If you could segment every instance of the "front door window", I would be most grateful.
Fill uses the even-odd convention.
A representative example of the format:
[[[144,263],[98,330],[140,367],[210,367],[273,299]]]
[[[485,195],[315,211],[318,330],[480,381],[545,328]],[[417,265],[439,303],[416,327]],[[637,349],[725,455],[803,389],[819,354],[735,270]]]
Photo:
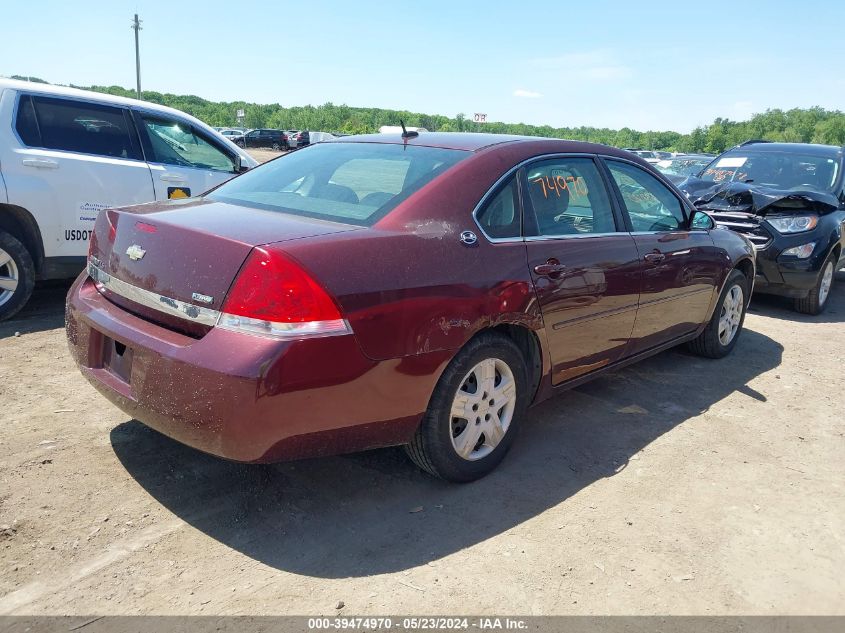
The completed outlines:
[[[615,160],[607,160],[606,164],[618,190],[638,248],[642,273],[642,282],[639,311],[633,333],[630,353],[636,353],[676,339],[693,331],[704,321],[715,291],[722,264],[707,230],[688,230],[685,209],[676,194],[656,177],[637,165]]]
[[[609,161],[608,166],[623,199],[634,232],[672,231],[680,229],[685,223],[685,216],[680,201],[668,188],[655,177],[639,167],[626,163],[615,161]]]
[[[228,172],[233,172],[235,167],[233,158],[223,151],[188,124],[172,119],[143,115],[142,120],[146,130],[153,156],[151,162],[177,166]]]

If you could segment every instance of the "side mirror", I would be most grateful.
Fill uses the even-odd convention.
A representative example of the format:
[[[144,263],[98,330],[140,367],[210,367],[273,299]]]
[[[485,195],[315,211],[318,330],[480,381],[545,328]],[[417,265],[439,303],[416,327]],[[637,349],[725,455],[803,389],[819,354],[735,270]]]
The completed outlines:
[[[710,230],[716,227],[715,221],[704,211],[699,209],[694,209],[690,222],[690,229],[697,229]]]
[[[235,154],[234,161],[234,173],[239,174],[245,172],[249,170],[248,166],[243,165],[241,156],[239,154]]]

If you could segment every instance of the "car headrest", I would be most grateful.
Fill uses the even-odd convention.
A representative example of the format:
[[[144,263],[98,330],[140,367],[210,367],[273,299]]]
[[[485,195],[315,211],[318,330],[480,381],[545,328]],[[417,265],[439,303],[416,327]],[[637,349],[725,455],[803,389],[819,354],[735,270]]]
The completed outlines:
[[[373,192],[368,194],[361,199],[360,204],[375,207],[380,207],[390,201],[395,195],[387,192]]]
[[[568,189],[563,187],[551,188],[545,186],[543,182],[530,181],[529,184],[531,195],[531,199],[537,219],[542,222],[540,218],[552,218],[566,211],[568,207],[570,197]]]
[[[318,190],[316,197],[345,203],[358,204],[359,201],[357,196],[351,188],[333,183],[326,183]]]

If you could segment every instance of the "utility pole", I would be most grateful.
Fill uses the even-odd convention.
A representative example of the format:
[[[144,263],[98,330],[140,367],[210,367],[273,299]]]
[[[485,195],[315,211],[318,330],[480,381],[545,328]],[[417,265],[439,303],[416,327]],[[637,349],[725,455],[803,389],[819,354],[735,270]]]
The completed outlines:
[[[136,67],[137,94],[137,98],[141,99],[141,88],[140,67],[139,44],[139,31],[143,29],[140,25],[141,21],[138,16],[138,14],[134,14],[134,18],[132,28],[135,32],[135,45]]]

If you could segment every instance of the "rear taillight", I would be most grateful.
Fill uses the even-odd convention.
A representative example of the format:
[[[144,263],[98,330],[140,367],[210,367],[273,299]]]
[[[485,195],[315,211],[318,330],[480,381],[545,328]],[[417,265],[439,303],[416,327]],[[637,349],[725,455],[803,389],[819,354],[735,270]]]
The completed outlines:
[[[296,262],[279,252],[271,249],[255,248],[250,254],[225,299],[217,326],[226,329],[247,333],[282,338],[306,336],[323,336],[349,333],[350,329],[334,301],[324,289]]]
[[[109,242],[113,244],[116,238],[116,226],[118,219],[117,213],[109,210],[106,210],[105,212],[108,225],[109,225],[109,231],[108,238]]]
[[[109,227],[108,238],[110,245],[114,243],[116,236],[116,216],[110,211],[106,210],[101,212],[104,216]],[[99,251],[96,231],[92,229],[89,240],[88,255],[89,259]]]

